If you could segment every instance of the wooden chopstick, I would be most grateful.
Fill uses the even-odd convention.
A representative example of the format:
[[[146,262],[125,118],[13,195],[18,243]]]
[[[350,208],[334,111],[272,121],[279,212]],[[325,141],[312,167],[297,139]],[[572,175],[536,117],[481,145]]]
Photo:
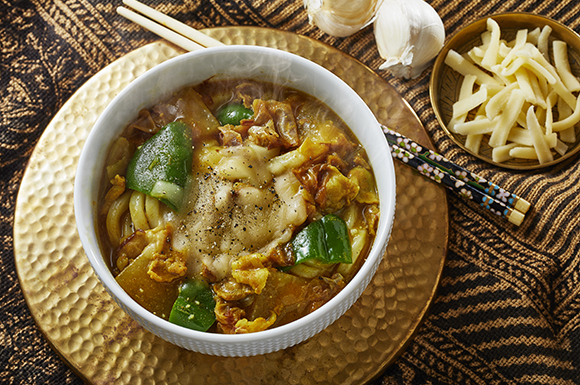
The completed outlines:
[[[129,9],[122,7],[117,7],[117,13],[165,39],[188,51],[192,51],[208,47],[223,46],[224,44],[208,36],[185,24],[162,13],[136,0],[123,0],[124,4],[142,14],[141,15]]]
[[[132,11],[123,7],[117,7],[117,13],[150,31],[182,48],[187,51],[193,51],[206,48],[183,36]]]
[[[454,192],[463,197],[474,201],[483,207],[519,226],[525,218],[525,214],[530,207],[530,203],[510,192],[493,184],[455,164],[430,150],[426,149],[424,153],[418,154],[415,149],[424,148],[410,139],[383,126],[381,126],[395,158],[416,169],[424,176],[444,185]],[[123,0],[124,4],[136,10],[149,18],[143,16],[123,7],[118,7],[117,12],[121,15],[188,51],[192,51],[208,47],[220,46],[224,44],[194,29],[135,0]]]

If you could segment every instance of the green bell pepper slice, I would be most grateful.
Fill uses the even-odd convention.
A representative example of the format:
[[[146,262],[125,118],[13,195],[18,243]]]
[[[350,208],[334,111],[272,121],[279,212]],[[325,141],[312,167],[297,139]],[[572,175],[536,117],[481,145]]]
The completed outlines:
[[[170,322],[187,328],[199,331],[206,331],[216,322],[215,309],[216,303],[209,285],[205,281],[194,279],[187,279],[179,286],[179,294],[174,304],[169,317]]]
[[[295,259],[295,265],[302,263],[309,260],[316,260],[325,264],[344,263],[352,263],[352,248],[350,242],[347,225],[343,219],[333,214],[328,214],[320,220],[311,223],[303,229],[292,239],[291,244]]]
[[[321,221],[317,221],[311,223],[299,232],[292,241],[291,245],[296,259],[294,264],[296,265],[312,259],[326,263],[327,257],[327,253],[324,230]]]
[[[338,216],[333,214],[329,214],[322,218],[321,220],[325,235],[325,242],[327,250],[328,263],[352,263],[352,249],[347,226],[344,220]]]
[[[235,126],[240,125],[241,120],[246,119],[250,119],[253,115],[253,111],[245,107],[242,104],[234,103],[224,105],[217,110],[216,116],[221,125],[231,124]]]
[[[168,124],[138,148],[130,161],[127,169],[126,182],[126,187],[138,191],[156,198],[167,205],[175,211],[179,211],[181,204],[187,179],[192,170],[193,152],[193,143],[189,126],[181,122],[173,122]]]

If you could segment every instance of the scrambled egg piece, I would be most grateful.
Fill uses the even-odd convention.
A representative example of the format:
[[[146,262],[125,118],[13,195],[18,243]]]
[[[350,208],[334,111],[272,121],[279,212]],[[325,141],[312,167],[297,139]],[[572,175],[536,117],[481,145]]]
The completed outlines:
[[[356,197],[359,191],[359,186],[350,179],[346,177],[334,166],[329,166],[327,169],[328,174],[325,185],[324,194],[321,193],[316,195],[316,200],[325,211],[330,212],[335,212],[347,205]]]
[[[245,318],[240,319],[235,325],[234,329],[234,333],[238,334],[254,332],[266,330],[268,328],[273,324],[274,324],[277,318],[275,313],[272,311],[270,317],[267,319],[260,317],[254,320],[255,321],[250,321]]]
[[[260,294],[265,286],[269,275],[269,271],[264,265],[268,258],[259,253],[254,253],[241,256],[232,262],[232,277],[239,283],[250,285],[256,294]]]

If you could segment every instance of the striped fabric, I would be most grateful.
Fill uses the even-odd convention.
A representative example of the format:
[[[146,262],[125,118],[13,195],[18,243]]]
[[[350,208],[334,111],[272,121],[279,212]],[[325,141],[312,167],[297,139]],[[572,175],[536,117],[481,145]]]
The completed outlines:
[[[401,80],[379,70],[380,60],[371,27],[347,38],[333,38],[310,26],[301,0],[167,0],[155,8],[197,28],[237,25],[277,28],[302,34],[321,40],[357,58],[388,80],[416,111],[438,151],[451,160],[515,192],[534,204],[522,226],[518,228],[453,195],[449,196],[450,224],[449,251],[438,293],[425,321],[405,351],[373,384],[580,384],[580,163],[577,156],[548,170],[525,172],[509,171],[493,167],[465,153],[449,139],[438,125],[429,101],[429,70],[416,80]],[[0,3],[0,182],[0,344],[0,382],[12,384],[81,384],[80,380],[52,351],[35,326],[20,290],[14,265],[12,231],[16,196],[28,157],[49,121],[78,88],[97,72],[119,57],[158,38],[118,16],[115,11],[121,1],[103,0],[7,0]],[[428,0],[443,19],[447,35],[451,36],[466,24],[482,16],[505,11],[531,12],[551,17],[580,32],[580,2],[571,0]]]

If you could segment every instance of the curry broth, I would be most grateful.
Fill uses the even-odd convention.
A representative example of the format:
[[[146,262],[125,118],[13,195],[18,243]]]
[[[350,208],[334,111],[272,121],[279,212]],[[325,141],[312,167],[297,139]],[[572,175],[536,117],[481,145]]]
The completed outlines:
[[[245,333],[282,325],[308,314],[326,303],[346,285],[364,262],[372,244],[379,216],[376,187],[365,151],[342,120],[322,102],[300,91],[275,84],[244,79],[222,80],[210,79],[198,85],[182,89],[166,100],[139,112],[138,118],[127,126],[121,136],[112,146],[103,178],[99,222],[101,248],[111,271],[123,288],[141,305],[158,316],[167,319],[181,282],[188,277],[198,277],[210,283],[216,302],[217,322],[207,331],[226,333]],[[127,189],[120,181],[126,174],[127,165],[137,149],[170,122],[183,122],[189,127],[194,149],[192,167],[185,190],[182,207],[176,212],[148,197]],[[295,257],[291,244],[293,237],[307,225],[330,213],[340,216],[347,225],[355,261],[351,264],[339,263],[328,265],[315,261],[293,266]],[[240,104],[253,112],[252,118],[243,120],[237,125],[222,125],[215,119],[223,105]],[[145,226],[137,226],[145,216]]]

